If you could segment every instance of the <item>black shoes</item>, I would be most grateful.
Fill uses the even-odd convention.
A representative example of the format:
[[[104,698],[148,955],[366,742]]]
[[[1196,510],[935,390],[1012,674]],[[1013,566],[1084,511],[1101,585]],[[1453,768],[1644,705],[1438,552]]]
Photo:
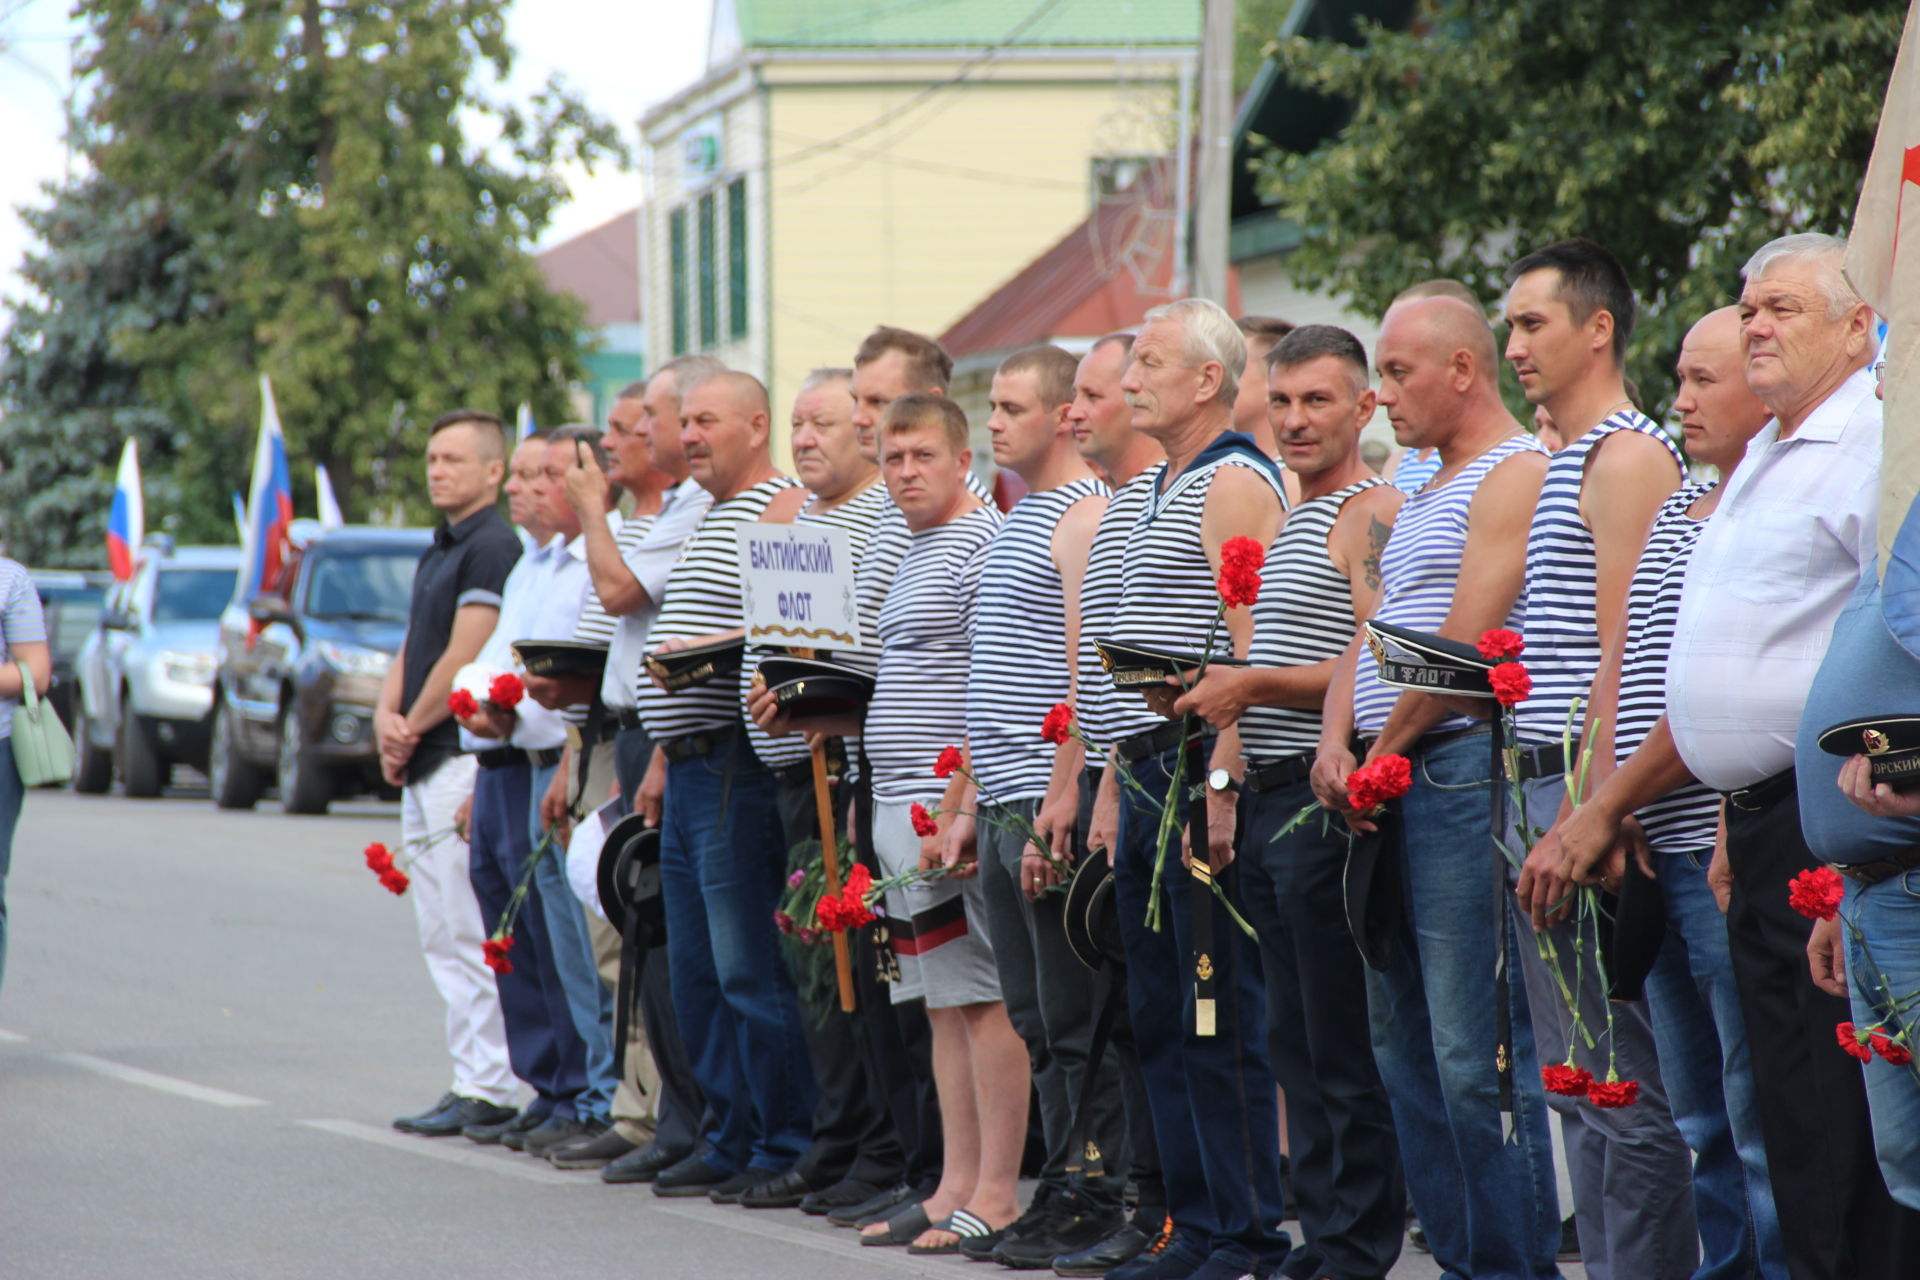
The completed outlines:
[[[480,1145],[498,1145],[502,1143],[505,1134],[509,1132],[527,1132],[537,1127],[546,1119],[546,1115],[528,1108],[507,1121],[492,1124],[467,1126],[461,1133],[470,1140]]]
[[[826,1215],[828,1222],[837,1227],[859,1227],[870,1221],[882,1220],[900,1206],[922,1196],[917,1188],[904,1182],[877,1194],[858,1204],[830,1210]]]
[[[414,1132],[416,1125],[423,1121],[435,1118],[459,1100],[459,1095],[449,1091],[427,1109],[417,1114],[395,1118],[391,1123],[393,1128],[403,1132]]]
[[[709,1190],[733,1176],[725,1169],[711,1162],[705,1154],[695,1153],[658,1173],[654,1180],[653,1194],[666,1198],[689,1198],[706,1196]]]
[[[1132,1220],[1104,1239],[1077,1252],[1063,1254],[1053,1259],[1052,1268],[1057,1276],[1068,1278],[1100,1277],[1136,1259],[1164,1249],[1171,1235],[1171,1226],[1163,1211],[1159,1213],[1149,1211],[1136,1214]]]
[[[1076,1191],[1054,1196],[1048,1206],[1048,1213],[1037,1228],[1016,1236],[1011,1229],[999,1247],[991,1253],[992,1260],[1007,1268],[1015,1270],[1042,1270],[1051,1268],[1059,1257],[1075,1254],[1100,1244],[1128,1225],[1119,1207],[1095,1204]]]
[[[882,1187],[857,1179],[845,1179],[823,1190],[813,1192],[803,1197],[798,1206],[802,1212],[811,1216],[825,1216],[835,1211],[861,1205],[881,1193]]]
[[[550,1148],[547,1153],[548,1162],[561,1169],[587,1169],[602,1168],[639,1148],[609,1127],[595,1136],[581,1138]]]
[[[971,1261],[994,1261],[999,1249],[1008,1243],[1024,1242],[1044,1234],[1052,1214],[1057,1193],[1049,1186],[1041,1183],[1027,1209],[997,1237],[960,1237],[958,1251]]]
[[[653,1182],[659,1174],[681,1162],[685,1155],[660,1148],[655,1143],[615,1159],[600,1171],[603,1182],[616,1184]]]
[[[800,1207],[805,1199],[817,1190],[798,1170],[789,1170],[750,1189],[739,1196],[738,1203],[743,1207],[751,1209],[788,1209]]]
[[[1563,1220],[1560,1241],[1556,1256],[1558,1261],[1567,1262],[1578,1262],[1582,1260],[1576,1224],[1576,1215],[1570,1214]]]
[[[708,1198],[715,1204],[738,1204],[745,1194],[775,1180],[781,1176],[768,1170],[749,1168],[707,1189]]]
[[[404,1117],[393,1122],[395,1127],[421,1136],[434,1137],[450,1137],[461,1133],[466,1127],[501,1123],[513,1119],[516,1114],[515,1109],[497,1105],[480,1099],[449,1095],[450,1101],[435,1112],[413,1117]]]

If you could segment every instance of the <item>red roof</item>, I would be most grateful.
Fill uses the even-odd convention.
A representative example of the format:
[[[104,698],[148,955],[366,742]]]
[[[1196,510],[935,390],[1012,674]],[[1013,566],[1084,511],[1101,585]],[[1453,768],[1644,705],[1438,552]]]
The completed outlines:
[[[596,329],[619,324],[632,324],[640,321],[639,211],[638,207],[537,254],[535,259],[552,290],[574,294],[587,305],[590,325]]]
[[[1013,350],[1059,338],[1092,337],[1137,327],[1148,309],[1170,300],[1174,265],[1175,223],[1173,164],[1169,160],[1151,167],[1122,193],[1102,199],[1090,216],[958,320],[938,340],[955,357]],[[1237,312],[1239,297],[1237,272],[1230,271],[1228,309]]]

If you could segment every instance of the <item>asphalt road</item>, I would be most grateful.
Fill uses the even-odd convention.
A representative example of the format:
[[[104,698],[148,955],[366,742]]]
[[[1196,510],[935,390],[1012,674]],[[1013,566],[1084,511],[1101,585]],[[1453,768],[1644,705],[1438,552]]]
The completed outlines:
[[[504,1149],[396,1134],[388,1119],[430,1103],[446,1085],[439,1004],[418,953],[410,905],[382,891],[360,862],[365,843],[398,835],[395,806],[351,805],[328,817],[284,817],[270,800],[254,814],[216,812],[202,790],[145,802],[41,792],[28,796],[7,889],[11,936],[0,1003],[0,1280],[336,1280],[524,1280],[528,1276],[864,1278],[995,1274],[954,1260],[859,1248],[851,1234],[802,1215],[656,1200],[645,1187],[607,1187],[592,1173],[565,1173]],[[1438,1275],[1429,1257],[1409,1253],[1394,1280]]]

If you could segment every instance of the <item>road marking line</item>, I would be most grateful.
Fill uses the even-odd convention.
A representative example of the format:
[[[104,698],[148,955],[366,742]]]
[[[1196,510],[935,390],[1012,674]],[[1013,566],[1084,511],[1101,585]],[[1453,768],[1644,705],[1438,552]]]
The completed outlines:
[[[26,1043],[30,1040],[26,1035],[0,1029],[0,1043]]]
[[[473,1144],[464,1142],[457,1146],[448,1144],[446,1140],[404,1135],[349,1120],[337,1119],[312,1119],[299,1122],[307,1127],[445,1162],[547,1185],[575,1186],[600,1185],[597,1178],[572,1175],[547,1167],[514,1161],[473,1149]]]
[[[922,1277],[947,1277],[953,1274],[952,1266],[940,1267],[937,1262],[925,1265],[910,1256],[890,1251],[874,1250],[857,1243],[856,1233],[833,1228],[831,1235],[817,1230],[784,1226],[771,1221],[714,1211],[704,1212],[692,1207],[679,1207],[669,1201],[655,1201],[647,1210],[679,1217],[711,1227],[719,1227],[783,1244],[801,1247],[849,1262],[856,1258],[862,1266],[882,1266],[905,1274]],[[838,1243],[843,1238],[850,1238],[850,1244]],[[718,1206],[709,1206],[709,1210],[718,1210]]]
[[[83,1053],[60,1052],[49,1054],[50,1058],[108,1077],[224,1107],[245,1107],[270,1105],[267,1101],[179,1079]]]

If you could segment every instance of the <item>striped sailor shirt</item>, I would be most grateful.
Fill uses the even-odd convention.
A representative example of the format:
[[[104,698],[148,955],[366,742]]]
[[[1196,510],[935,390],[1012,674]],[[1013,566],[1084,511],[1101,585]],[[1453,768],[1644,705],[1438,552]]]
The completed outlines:
[[[1113,686],[1093,642],[1096,637],[1114,636],[1113,627],[1122,592],[1124,553],[1134,525],[1150,501],[1160,468],[1152,466],[1114,492],[1098,525],[1082,583],[1076,712],[1082,733],[1103,753],[1115,742],[1114,726],[1122,697],[1137,700],[1137,694],[1121,694]],[[1098,766],[1101,762],[1090,758],[1088,764]]]

